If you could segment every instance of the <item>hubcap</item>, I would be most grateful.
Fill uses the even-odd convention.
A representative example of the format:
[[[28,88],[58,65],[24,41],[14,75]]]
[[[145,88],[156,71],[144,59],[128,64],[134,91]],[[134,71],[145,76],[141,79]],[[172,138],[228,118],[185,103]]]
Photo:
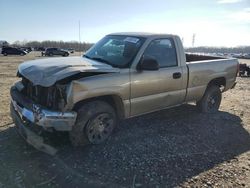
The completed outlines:
[[[94,144],[98,144],[104,141],[109,137],[112,132],[114,128],[114,121],[110,114],[106,113],[102,113],[102,114],[97,115],[94,119],[89,122],[87,126],[87,136],[90,142]]]

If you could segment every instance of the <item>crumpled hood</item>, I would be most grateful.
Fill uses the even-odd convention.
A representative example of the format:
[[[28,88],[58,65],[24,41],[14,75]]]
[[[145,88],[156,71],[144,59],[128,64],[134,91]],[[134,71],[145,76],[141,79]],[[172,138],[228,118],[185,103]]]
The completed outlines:
[[[82,57],[64,57],[60,58],[41,59],[29,61],[23,63],[19,65],[18,70],[20,74],[29,80],[35,85],[39,85],[41,86],[48,87],[52,85],[58,81],[78,73],[83,72],[119,72],[119,68],[114,68],[111,66],[104,63],[99,62]]]

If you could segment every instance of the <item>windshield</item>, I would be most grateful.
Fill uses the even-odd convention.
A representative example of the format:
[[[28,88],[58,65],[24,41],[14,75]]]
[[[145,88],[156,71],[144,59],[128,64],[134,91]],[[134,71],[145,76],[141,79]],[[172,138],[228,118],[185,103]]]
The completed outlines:
[[[125,68],[123,67],[128,67],[131,62],[137,53],[144,41],[144,38],[116,35],[108,35],[102,39],[85,53],[84,57],[98,61],[108,64],[114,67]]]

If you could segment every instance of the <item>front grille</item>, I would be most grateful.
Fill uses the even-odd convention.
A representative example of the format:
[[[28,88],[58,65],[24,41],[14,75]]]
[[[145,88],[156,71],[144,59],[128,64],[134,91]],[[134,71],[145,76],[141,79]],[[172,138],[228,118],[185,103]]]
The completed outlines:
[[[35,102],[35,103],[43,106],[53,110],[59,110],[60,106],[61,108],[61,103],[65,101],[64,98],[64,97],[58,88],[54,85],[50,87],[46,87],[38,86],[39,85],[34,86],[28,79],[24,78],[22,78],[22,82],[24,86],[24,88],[22,92],[23,94]]]

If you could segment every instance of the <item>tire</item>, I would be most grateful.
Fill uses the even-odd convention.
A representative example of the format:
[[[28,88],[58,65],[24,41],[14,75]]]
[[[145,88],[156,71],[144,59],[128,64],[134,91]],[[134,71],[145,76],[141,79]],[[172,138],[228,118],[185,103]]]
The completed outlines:
[[[197,102],[197,104],[198,110],[204,113],[213,113],[217,112],[220,106],[222,96],[221,91],[219,87],[220,86],[212,85],[207,88],[205,93],[201,100]]]
[[[26,54],[22,53],[21,52],[20,56],[24,56]]]
[[[69,56],[69,53],[64,53],[63,55],[64,57]]]
[[[108,103],[101,101],[93,101],[85,104],[77,111],[77,119],[75,124],[69,134],[70,140],[73,146],[81,146],[89,144],[100,144],[106,141],[112,133],[114,129],[116,126],[117,121],[117,117],[115,112],[112,106],[111,107]]]
[[[2,55],[6,56],[9,54],[5,53]]]
[[[53,54],[51,53],[49,53],[49,56],[53,56]]]

